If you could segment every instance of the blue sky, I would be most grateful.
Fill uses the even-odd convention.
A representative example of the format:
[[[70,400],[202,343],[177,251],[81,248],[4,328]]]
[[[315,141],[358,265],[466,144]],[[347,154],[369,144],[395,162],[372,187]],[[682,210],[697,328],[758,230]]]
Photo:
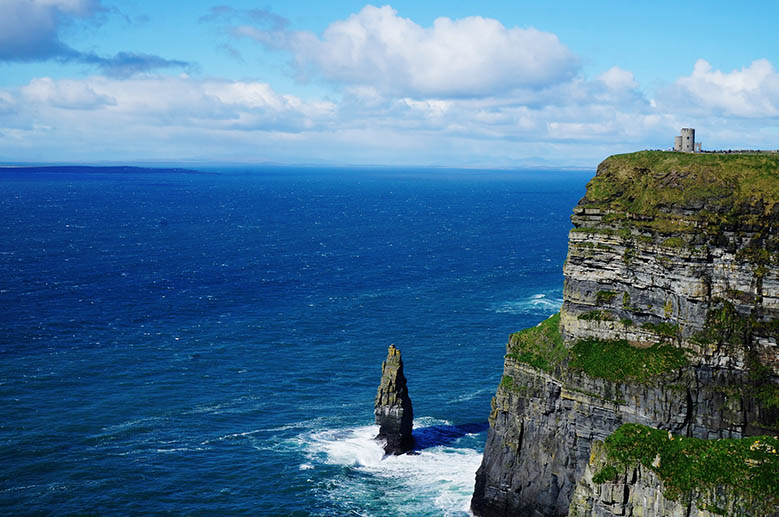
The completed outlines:
[[[418,165],[516,167],[532,165],[592,166],[609,154],[645,148],[668,148],[680,126],[695,126],[707,148],[779,148],[779,47],[775,33],[779,4],[758,2],[739,6],[723,2],[500,2],[395,2],[383,5],[349,1],[309,2],[90,0],[1,0],[0,5],[0,161],[67,162],[148,161]]]

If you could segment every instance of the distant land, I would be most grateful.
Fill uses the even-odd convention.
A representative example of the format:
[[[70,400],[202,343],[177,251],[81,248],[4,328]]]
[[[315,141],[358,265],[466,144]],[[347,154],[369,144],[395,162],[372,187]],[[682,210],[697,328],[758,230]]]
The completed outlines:
[[[570,170],[575,171],[594,170],[596,164],[589,166],[554,165],[546,161],[523,161],[510,165],[492,165],[464,164],[457,166],[444,166],[429,164],[403,165],[393,165],[362,163],[338,163],[316,162],[287,163],[268,161],[250,163],[234,162],[187,161],[135,162],[135,166],[119,162],[86,165],[69,163],[61,165],[43,162],[23,163],[0,160],[0,170],[21,169],[28,171],[35,169],[46,169],[41,172],[79,172],[72,169],[99,169],[83,172],[141,172],[148,169],[153,172],[201,172],[205,169],[215,168],[226,169],[266,168],[273,169],[306,168],[317,169],[400,169],[415,170],[419,169],[444,170],[492,170],[499,171],[522,170],[553,171]],[[117,171],[106,169],[117,169]]]
[[[160,168],[129,166],[90,166],[70,165],[56,166],[58,165],[36,166],[8,165],[0,165],[0,171],[5,172],[48,173],[107,173],[111,174],[130,173],[181,173],[204,174],[213,174],[213,173],[183,168]]]

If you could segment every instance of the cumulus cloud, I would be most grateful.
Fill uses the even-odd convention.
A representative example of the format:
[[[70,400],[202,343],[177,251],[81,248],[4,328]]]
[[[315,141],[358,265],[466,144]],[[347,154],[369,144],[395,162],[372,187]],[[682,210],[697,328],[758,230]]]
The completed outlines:
[[[705,60],[699,59],[695,64],[691,75],[679,78],[665,94],[668,103],[678,109],[697,108],[698,113],[715,113],[728,116],[754,118],[779,117],[779,76],[770,62],[765,59],[754,60],[749,66],[726,73],[715,69]]]
[[[598,79],[611,90],[626,89],[636,89],[638,86],[632,73],[619,67],[614,66],[599,76]]]
[[[15,108],[15,101],[12,95],[4,91],[0,91],[0,116],[9,114],[13,112]]]
[[[0,5],[0,61],[17,62],[43,61],[53,59],[64,61],[75,61],[97,66],[107,75],[126,76],[159,68],[186,67],[188,63],[152,55],[128,52],[120,52],[112,57],[101,56],[90,52],[83,52],[73,48],[61,40],[60,33],[63,27],[79,20],[93,19],[98,15],[108,11],[99,0],[1,0]]]
[[[444,137],[452,137],[487,140],[538,142],[550,141],[578,143],[602,140],[606,134],[612,143],[618,142],[637,141],[651,132],[659,131],[668,121],[657,115],[634,81],[625,80],[633,77],[630,72],[618,69],[606,74],[606,78],[619,74],[618,80],[604,82],[601,78],[593,80],[576,79],[541,90],[521,89],[499,95],[479,97],[433,98],[396,97],[385,95],[375,88],[360,86],[350,87],[339,105],[339,121],[354,127],[380,126],[402,131],[417,131],[434,132]]]
[[[369,5],[346,19],[334,22],[320,36],[304,31],[290,31],[285,23],[270,20],[264,15],[265,27],[249,24],[232,26],[232,35],[250,38],[268,47],[290,51],[293,55],[297,70],[302,76],[317,75],[331,81],[352,85],[371,86],[386,94],[416,97],[471,97],[492,95],[518,88],[540,89],[571,78],[578,72],[579,60],[555,35],[530,28],[506,28],[497,20],[475,16],[455,20],[444,17],[436,19],[431,27],[423,27],[409,19],[400,17],[391,6],[377,7]]]
[[[116,104],[116,100],[106,94],[99,94],[86,82],[74,80],[65,80],[55,81],[49,78],[38,78],[33,80],[28,84],[20,89],[21,96],[26,102],[41,105],[47,105],[67,109],[93,109]]]
[[[173,127],[186,125],[207,126],[224,130],[266,130],[296,132],[311,126],[314,122],[326,119],[333,110],[332,104],[325,102],[305,102],[297,97],[276,93],[267,83],[211,79],[203,80],[183,75],[174,77],[166,76],[143,76],[121,79],[99,76],[82,79],[65,79],[37,78],[18,90],[15,96],[25,104],[25,114],[48,126],[54,125],[65,116],[61,110],[81,110],[78,116],[88,124],[115,126],[121,124],[140,126],[168,125]],[[9,91],[0,91],[6,98],[13,99]]]
[[[298,161],[319,159],[338,162],[430,163],[447,164],[510,164],[524,145],[559,147],[570,164],[575,154],[561,148],[586,146],[586,158],[606,151],[597,147],[607,136],[612,147],[622,141],[636,141],[665,123],[652,114],[647,102],[624,103],[634,89],[628,80],[609,85],[600,80],[575,80],[541,92],[524,89],[500,96],[436,98],[386,95],[376,88],[358,85],[348,87],[339,102],[311,101],[277,92],[268,83],[173,76],[142,75],[123,78],[96,76],[80,79],[39,78],[16,90],[0,91],[0,133],[22,137],[0,139],[0,151],[28,145],[31,153],[49,150],[52,158],[77,159],[78,142],[85,142],[116,159],[166,154],[170,158],[204,154],[213,159]]]

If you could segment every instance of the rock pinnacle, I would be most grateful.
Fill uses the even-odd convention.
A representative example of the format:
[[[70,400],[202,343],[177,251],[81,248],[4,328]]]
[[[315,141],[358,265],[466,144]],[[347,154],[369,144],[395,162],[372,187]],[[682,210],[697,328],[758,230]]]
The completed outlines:
[[[384,448],[386,455],[398,455],[403,454],[411,450],[414,444],[412,433],[413,413],[411,400],[409,398],[400,350],[390,344],[387,357],[382,366],[382,375],[375,401],[375,420],[380,429],[377,439],[387,442]]]

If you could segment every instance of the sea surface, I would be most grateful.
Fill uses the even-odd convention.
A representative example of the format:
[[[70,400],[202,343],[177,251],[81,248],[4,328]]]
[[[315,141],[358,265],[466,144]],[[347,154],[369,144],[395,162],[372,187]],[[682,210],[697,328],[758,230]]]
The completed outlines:
[[[501,375],[505,343],[509,333],[540,322],[560,308],[569,216],[593,172],[326,168],[211,169],[200,172],[0,172],[0,511],[4,514],[200,514],[412,516],[466,515],[485,440],[490,401]],[[387,348],[392,342],[401,349],[415,414],[416,454],[385,459],[374,440],[373,402]]]

